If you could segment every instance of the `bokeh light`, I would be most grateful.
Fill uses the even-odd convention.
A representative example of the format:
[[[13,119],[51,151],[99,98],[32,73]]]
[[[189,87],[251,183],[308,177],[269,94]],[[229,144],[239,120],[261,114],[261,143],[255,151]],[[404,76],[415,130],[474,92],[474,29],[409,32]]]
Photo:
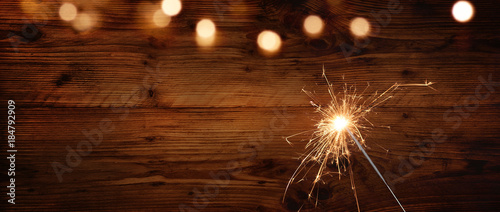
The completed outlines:
[[[162,9],[165,14],[169,16],[173,16],[178,15],[182,8],[182,4],[180,0],[163,0],[162,5]]]
[[[161,9],[160,9],[156,11],[153,16],[153,21],[156,26],[160,27],[164,27],[168,26],[171,20],[171,17],[167,15],[165,15]]]
[[[280,48],[281,44],[281,40],[280,36],[276,33],[272,31],[268,30],[265,30],[258,35],[257,42],[260,48],[269,52],[275,52]]]
[[[215,36],[214,35],[216,31],[215,25],[211,20],[207,19],[202,19],[204,20],[199,21],[196,28],[197,35],[202,37],[207,38],[213,36]]]
[[[474,8],[472,4],[470,2],[466,1],[459,1],[455,3],[452,9],[452,14],[456,21],[457,20],[459,22],[467,22],[472,19],[472,18],[474,14]]]
[[[323,30],[324,26],[324,22],[323,21],[319,16],[315,15],[311,15],[307,17],[304,22],[304,28],[305,32],[311,36],[316,36],[320,34]]]
[[[71,21],[75,19],[77,15],[77,9],[75,5],[71,3],[66,3],[62,4],[59,10],[59,14],[62,20],[67,21]]]
[[[359,17],[357,17],[353,19],[350,24],[350,29],[352,34],[359,37],[363,37],[367,36],[370,31],[370,24],[365,18]]]
[[[85,31],[90,29],[94,25],[94,21],[91,15],[90,15],[86,13],[79,13],[76,17],[73,22],[73,28],[78,31]]]
[[[196,35],[196,40],[199,46],[204,46],[204,47],[213,45],[215,41],[216,27],[213,21],[212,21],[208,19],[202,19],[202,20],[198,22],[196,27],[196,31],[197,37]]]

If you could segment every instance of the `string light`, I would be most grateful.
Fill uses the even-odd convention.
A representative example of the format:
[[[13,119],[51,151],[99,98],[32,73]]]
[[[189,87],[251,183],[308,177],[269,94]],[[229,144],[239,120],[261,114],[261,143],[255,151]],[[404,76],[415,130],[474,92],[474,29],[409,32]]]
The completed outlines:
[[[161,9],[155,12],[153,16],[153,22],[154,22],[156,26],[160,27],[164,27],[168,26],[171,20],[171,17],[167,15],[165,15]]]
[[[75,5],[71,3],[66,3],[62,4],[59,10],[59,15],[62,20],[67,21],[71,21],[75,19],[77,15],[77,9]]]
[[[304,21],[304,29],[306,33],[310,36],[315,37],[319,35],[323,31],[324,25],[323,21],[319,16],[315,15],[309,15]]]
[[[180,12],[182,8],[182,4],[180,0],[163,0],[162,5],[162,9],[165,14],[169,16],[174,16],[180,13]]]
[[[353,19],[350,24],[350,29],[352,34],[359,37],[363,37],[367,36],[370,30],[370,24],[365,18],[359,17],[357,17]]]
[[[215,28],[215,24],[210,20],[208,19],[204,19],[200,21],[199,21],[196,28],[197,34],[197,35],[205,38],[210,37],[214,35],[216,30]]]
[[[257,42],[259,46],[259,47],[268,52],[273,53],[271,52],[276,52],[281,46],[281,39],[278,34],[274,32],[269,30],[265,30],[258,35]]]
[[[474,8],[472,4],[470,2],[466,1],[459,1],[455,3],[452,9],[452,14],[456,21],[457,20],[459,22],[467,22],[471,20],[474,14]]]
[[[78,31],[86,31],[90,29],[93,26],[94,22],[92,16],[86,13],[81,13],[77,15],[73,22],[73,28]]]
[[[215,40],[216,27],[215,26],[214,22],[208,19],[201,19],[197,24],[196,28],[197,36],[196,38],[198,45],[203,46],[209,46],[213,44]]]

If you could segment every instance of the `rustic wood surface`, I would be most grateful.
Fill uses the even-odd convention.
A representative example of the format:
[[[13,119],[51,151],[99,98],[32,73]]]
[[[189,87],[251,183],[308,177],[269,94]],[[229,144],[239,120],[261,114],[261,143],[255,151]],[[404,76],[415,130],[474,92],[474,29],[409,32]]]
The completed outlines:
[[[389,23],[370,36],[366,46],[346,60],[341,50],[343,44],[354,45],[355,41],[349,33],[349,20],[360,15],[376,22],[369,12],[386,10],[388,1],[364,0],[345,1],[325,0],[253,0],[217,1],[183,0],[183,11],[166,28],[153,28],[149,16],[161,1],[79,1],[79,9],[98,13],[97,26],[86,32],[78,32],[57,16],[60,1],[9,0],[0,2],[0,56],[1,72],[0,99],[3,108],[9,99],[16,101],[16,205],[7,204],[8,196],[2,195],[1,211],[34,210],[178,211],[184,205],[196,211],[357,211],[349,175],[324,177],[316,196],[311,201],[306,197],[312,178],[293,185],[283,202],[284,188],[299,162],[296,158],[303,150],[300,142],[292,147],[282,138],[312,128],[318,117],[301,88],[317,92],[318,98],[327,101],[326,84],[321,75],[323,64],[330,80],[336,85],[340,83],[355,84],[361,88],[370,82],[370,91],[383,90],[395,83],[422,83],[426,80],[438,83],[433,86],[437,91],[423,87],[406,87],[397,91],[394,97],[370,114],[369,119],[378,126],[367,132],[367,150],[383,173],[394,173],[400,178],[390,179],[397,196],[408,211],[496,211],[500,206],[500,97],[498,84],[491,84],[492,91],[482,88],[481,92],[491,94],[476,105],[465,104],[464,98],[475,97],[480,78],[500,82],[500,4],[497,0],[474,1],[476,15],[470,23],[457,23],[450,14],[453,1],[401,0],[402,12],[392,15]],[[361,211],[400,211],[399,207],[362,154],[352,145],[351,164]],[[88,138],[81,132],[99,129],[103,120],[112,125],[113,129],[102,133],[102,143],[93,147],[70,172],[63,174],[61,183],[51,165],[54,161],[67,165],[67,155]],[[216,46],[202,49],[196,45],[194,27],[200,18],[210,18],[217,24]],[[255,37],[264,29],[276,30],[284,41],[279,53],[271,57],[260,54]],[[317,39],[308,38],[302,31],[302,21],[309,14],[319,14],[327,23],[324,35]],[[424,162],[401,172],[409,157],[422,149],[420,141],[432,139],[434,129],[441,129],[446,139],[439,143],[427,143]],[[2,117],[2,194],[7,192],[6,123]],[[23,36],[23,26],[33,20],[37,26],[35,36]],[[461,121],[454,129],[456,122],[442,116],[454,110],[449,116]],[[214,180],[214,172],[231,179]],[[22,40],[15,51],[11,44],[13,40]]]

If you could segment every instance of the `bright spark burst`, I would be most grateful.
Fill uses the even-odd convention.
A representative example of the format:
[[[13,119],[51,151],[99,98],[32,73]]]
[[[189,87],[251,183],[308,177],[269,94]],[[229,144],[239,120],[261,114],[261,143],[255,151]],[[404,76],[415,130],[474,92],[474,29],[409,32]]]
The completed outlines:
[[[362,146],[365,146],[365,141],[360,130],[373,127],[375,126],[366,118],[368,113],[381,104],[393,97],[392,95],[397,88],[405,86],[423,86],[436,90],[430,86],[434,83],[425,81],[425,84],[404,84],[396,83],[381,93],[376,92],[367,96],[365,93],[369,86],[359,93],[355,86],[348,86],[344,82],[343,91],[335,93],[333,86],[327,78],[323,66],[323,75],[328,86],[328,91],[331,98],[331,102],[325,106],[318,105],[313,93],[302,89],[312,100],[311,104],[316,108],[316,112],[320,114],[322,118],[315,126],[315,129],[303,132],[287,137],[286,141],[290,144],[289,138],[312,131],[312,135],[305,147],[306,151],[299,159],[301,162],[291,177],[285,190],[284,201],[290,184],[294,183],[299,176],[302,176],[298,182],[302,181],[315,165],[319,165],[318,171],[314,180],[308,197],[311,198],[312,194],[318,183],[324,175],[337,174],[341,175],[341,170],[346,171],[347,165],[342,163],[342,159],[350,163],[349,158],[351,154],[349,147],[357,144],[361,151],[365,153]],[[359,212],[359,205],[354,182],[352,169],[349,165],[349,171],[351,180],[351,184]],[[331,172],[326,170],[328,162],[337,164],[338,172]],[[365,154],[368,160],[372,163],[371,159]],[[307,164],[313,164],[309,168]],[[372,164],[378,173],[378,169]],[[393,193],[397,201],[400,202]]]
[[[344,130],[349,123],[349,122],[345,117],[341,116],[338,116],[332,121],[331,126],[331,130],[333,130],[339,132]]]

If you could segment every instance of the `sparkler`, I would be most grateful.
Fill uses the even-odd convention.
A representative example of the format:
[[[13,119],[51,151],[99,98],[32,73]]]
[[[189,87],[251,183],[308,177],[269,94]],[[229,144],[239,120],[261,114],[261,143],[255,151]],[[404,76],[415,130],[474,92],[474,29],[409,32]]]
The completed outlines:
[[[329,158],[337,164],[339,179],[342,170],[346,171],[346,164],[342,164],[341,160],[346,159],[349,164],[350,162],[349,158],[351,154],[348,146],[355,143],[370,163],[389,190],[403,211],[406,211],[375,165],[364,149],[365,141],[360,130],[374,126],[366,117],[368,113],[381,104],[393,97],[392,94],[398,88],[404,86],[421,86],[428,87],[434,90],[431,86],[434,83],[425,81],[425,84],[404,84],[396,83],[380,94],[377,92],[365,98],[365,93],[370,84],[360,93],[358,94],[355,86],[348,86],[344,83],[343,92],[335,93],[333,86],[327,78],[323,66],[323,75],[328,86],[328,91],[331,98],[330,104],[324,106],[314,103],[318,102],[312,93],[303,89],[301,90],[305,93],[312,99],[311,103],[322,118],[316,125],[315,129],[303,132],[287,137],[286,141],[291,145],[289,138],[312,131],[312,135],[305,147],[306,151],[300,158],[301,162],[291,177],[285,190],[285,195],[291,185],[300,174],[303,174],[302,181],[315,165],[320,165],[309,194],[309,199],[322,176],[337,172],[325,172]],[[348,166],[351,180],[351,186],[353,190],[358,210],[360,209],[353,177],[352,167]],[[311,168],[306,165],[312,162]]]

